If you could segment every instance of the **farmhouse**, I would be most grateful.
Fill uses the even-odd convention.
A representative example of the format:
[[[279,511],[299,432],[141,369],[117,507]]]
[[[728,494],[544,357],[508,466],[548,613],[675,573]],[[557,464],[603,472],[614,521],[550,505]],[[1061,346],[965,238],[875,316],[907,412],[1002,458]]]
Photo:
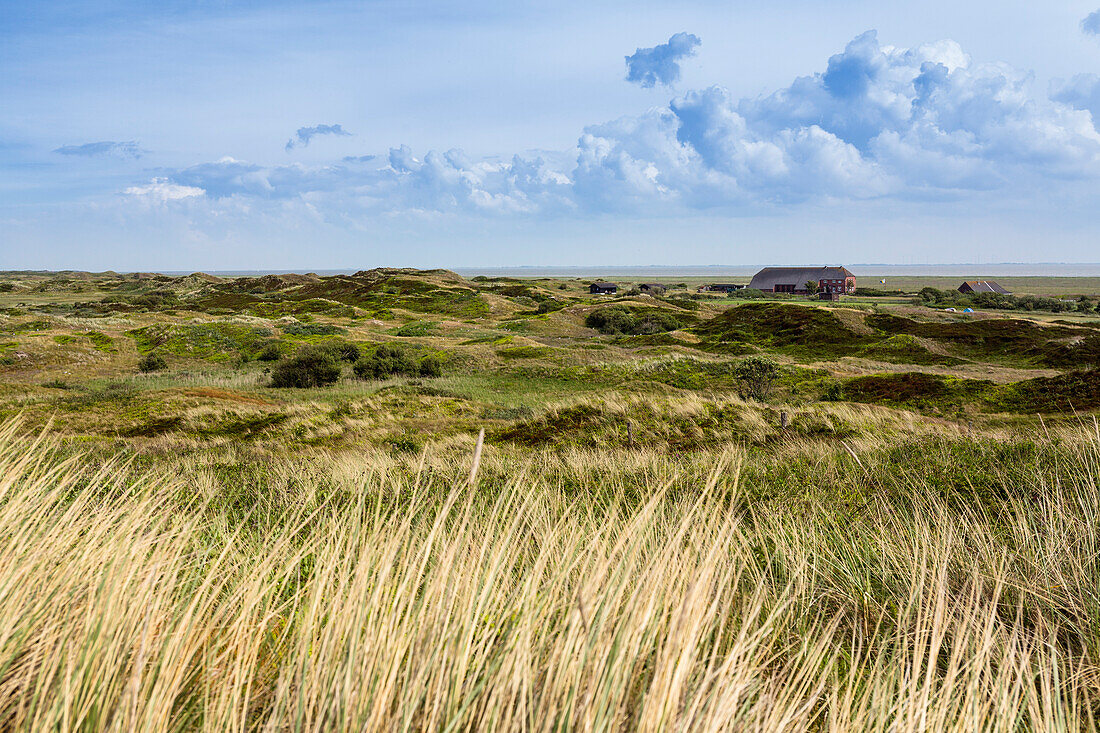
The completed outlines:
[[[748,288],[765,292],[782,293],[808,293],[807,282],[816,282],[819,291],[825,293],[853,293],[856,287],[854,274],[841,266],[824,266],[820,267],[767,267],[755,274]]]
[[[987,280],[976,280],[974,281],[965,281],[956,289],[961,293],[995,293],[1008,295],[1010,293],[996,282]]]
[[[589,289],[591,294],[613,294],[617,293],[617,285],[613,283],[603,282],[595,282],[591,284]]]

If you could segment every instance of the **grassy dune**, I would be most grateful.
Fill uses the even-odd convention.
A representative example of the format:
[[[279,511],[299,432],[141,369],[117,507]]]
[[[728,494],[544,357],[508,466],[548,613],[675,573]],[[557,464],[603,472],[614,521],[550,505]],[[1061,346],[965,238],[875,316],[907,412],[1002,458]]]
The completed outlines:
[[[611,730],[1094,730],[1100,713],[1100,532],[1100,431],[1091,419],[1034,436],[922,435],[892,442],[867,435],[825,445],[798,438],[767,457],[731,445],[680,455],[640,448],[535,452],[488,444],[471,480],[471,445],[427,446],[420,455],[378,451],[241,465],[204,454],[146,473],[120,460],[94,463],[10,422],[0,437],[0,717],[4,730]],[[898,470],[905,455],[924,470]]]

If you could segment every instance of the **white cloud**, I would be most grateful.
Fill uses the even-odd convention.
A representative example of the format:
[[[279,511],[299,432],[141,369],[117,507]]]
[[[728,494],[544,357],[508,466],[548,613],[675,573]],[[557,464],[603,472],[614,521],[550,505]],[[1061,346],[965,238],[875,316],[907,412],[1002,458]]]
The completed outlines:
[[[129,187],[123,192],[127,195],[143,198],[160,202],[172,201],[203,196],[206,192],[201,188],[171,183],[165,178],[154,178],[149,184]]]
[[[975,63],[955,41],[941,41],[907,49],[881,45],[874,31],[860,35],[826,62],[824,71],[795,79],[789,86],[758,98],[736,99],[721,85],[687,92],[645,113],[586,127],[571,153],[509,160],[474,159],[456,149],[418,154],[404,144],[377,158],[360,156],[319,166],[290,165],[264,166],[228,158],[175,171],[165,179],[126,191],[167,201],[204,195],[210,200],[307,200],[319,215],[340,219],[368,215],[436,212],[492,216],[571,215],[577,212],[634,212],[657,215],[709,210],[743,213],[812,201],[953,198],[995,189],[1023,197],[1065,178],[1100,180],[1100,137],[1088,109],[1095,109],[1100,81],[1087,74],[1051,90],[1050,98],[1037,95],[1030,75],[1002,64]]]

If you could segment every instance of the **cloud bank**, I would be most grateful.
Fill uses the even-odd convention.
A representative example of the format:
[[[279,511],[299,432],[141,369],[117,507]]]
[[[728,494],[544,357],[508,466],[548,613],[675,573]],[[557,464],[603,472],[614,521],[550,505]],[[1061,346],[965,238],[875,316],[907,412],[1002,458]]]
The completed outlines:
[[[652,88],[658,83],[669,87],[680,79],[679,61],[693,55],[701,42],[697,36],[684,32],[673,34],[666,43],[650,48],[638,48],[634,54],[625,57],[627,70],[626,80],[646,88]]]
[[[105,156],[136,159],[141,158],[145,151],[140,148],[136,141],[117,142],[113,141],[101,141],[76,145],[67,145],[54,149],[53,152],[61,155],[90,157]]]
[[[285,149],[288,153],[296,147],[304,147],[308,146],[313,137],[320,135],[351,136],[351,133],[344,130],[340,124],[330,125],[326,125],[322,124],[311,127],[303,127],[298,129],[294,138],[292,138],[285,144]]]
[[[996,190],[1003,199],[1025,199],[1062,182],[1100,184],[1100,133],[1095,125],[1100,78],[1085,74],[1051,88],[1047,96],[1035,93],[1031,75],[1000,63],[975,63],[955,41],[941,41],[906,49],[881,44],[874,31],[856,37],[819,72],[794,79],[790,85],[758,98],[737,99],[722,85],[681,93],[664,106],[585,128],[573,150],[537,157],[515,155],[506,161],[471,158],[458,149],[420,154],[401,144],[378,158],[355,156],[319,166],[288,165],[264,166],[228,158],[169,172],[164,180],[126,191],[165,202],[188,198],[244,202],[304,202],[319,216],[340,219],[374,215],[581,216],[620,212],[649,215],[680,215],[707,211],[730,215],[745,215],[817,202],[884,200],[913,201],[961,201]],[[337,125],[301,129],[298,136],[304,146],[314,134],[347,134]],[[671,78],[650,64],[653,83]]]

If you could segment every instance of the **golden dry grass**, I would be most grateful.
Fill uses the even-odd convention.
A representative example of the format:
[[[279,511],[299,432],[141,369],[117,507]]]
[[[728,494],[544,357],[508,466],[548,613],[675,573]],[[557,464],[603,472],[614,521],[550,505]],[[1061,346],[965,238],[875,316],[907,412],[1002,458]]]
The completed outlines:
[[[653,453],[567,451],[559,455],[486,453],[482,479],[468,484],[469,457],[425,451],[422,456],[347,455],[310,467],[294,460],[272,465],[258,488],[221,479],[213,465],[143,475],[119,461],[93,467],[79,457],[63,460],[48,437],[26,438],[10,423],[0,436],[0,722],[12,730],[966,730],[1094,730],[1100,706],[1098,474],[1100,441],[1091,424],[1054,433],[1042,447],[1042,460],[1005,468],[1004,482],[1026,475],[1029,483],[996,505],[959,502],[927,476],[912,475],[898,491],[867,491],[856,505],[812,495],[772,502],[745,484],[755,458],[739,450],[691,458],[707,472]],[[841,471],[828,480],[874,487],[876,460],[857,445],[822,471]],[[928,462],[965,445],[952,437],[927,453]]]

